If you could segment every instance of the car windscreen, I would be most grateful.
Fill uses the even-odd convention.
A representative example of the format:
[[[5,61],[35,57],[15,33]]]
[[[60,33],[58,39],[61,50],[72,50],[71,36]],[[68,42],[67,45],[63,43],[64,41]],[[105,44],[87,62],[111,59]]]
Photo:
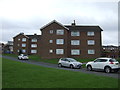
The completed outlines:
[[[115,59],[110,59],[109,62],[117,62],[117,60]]]
[[[74,59],[71,58],[67,59],[71,62],[78,62]]]

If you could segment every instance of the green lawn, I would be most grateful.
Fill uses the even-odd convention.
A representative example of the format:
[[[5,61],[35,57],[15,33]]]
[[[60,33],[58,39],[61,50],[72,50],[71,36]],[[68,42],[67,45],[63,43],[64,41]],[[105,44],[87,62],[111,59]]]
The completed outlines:
[[[117,88],[118,86],[118,80],[114,78],[106,77],[102,76],[98,76],[90,74],[86,74],[79,72],[69,71],[65,70],[61,70],[52,68],[48,68],[35,65],[19,62],[6,59],[3,58],[3,77],[2,82],[3,88]]]

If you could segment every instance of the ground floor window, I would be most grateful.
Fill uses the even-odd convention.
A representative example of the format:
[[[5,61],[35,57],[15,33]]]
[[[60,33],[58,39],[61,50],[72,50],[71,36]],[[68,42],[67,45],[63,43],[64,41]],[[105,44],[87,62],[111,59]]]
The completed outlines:
[[[21,51],[24,53],[27,51],[24,49]]]
[[[78,49],[72,49],[71,51],[71,55],[80,55],[80,50]]]
[[[64,54],[64,49],[56,49],[56,54]]]
[[[88,54],[95,54],[95,50],[91,49],[89,49],[88,52]]]
[[[31,53],[37,53],[37,50],[31,50]]]

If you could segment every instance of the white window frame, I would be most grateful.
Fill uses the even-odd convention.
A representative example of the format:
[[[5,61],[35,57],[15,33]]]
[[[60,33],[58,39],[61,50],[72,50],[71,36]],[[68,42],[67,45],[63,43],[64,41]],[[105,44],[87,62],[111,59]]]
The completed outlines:
[[[56,54],[60,54],[60,55],[64,54],[64,49],[56,49]]]
[[[94,36],[96,34],[92,31],[88,31],[90,32],[87,32],[87,36]]]
[[[26,38],[22,38],[22,41],[25,42],[26,40]]]
[[[80,32],[78,31],[71,31],[71,36],[80,36]]]
[[[60,45],[64,44],[64,39],[56,39],[56,44],[60,44]]]
[[[33,48],[38,46],[36,45],[38,44],[31,44],[31,48],[32,46]]]
[[[71,55],[80,55],[80,50],[78,49],[71,49]]]
[[[49,53],[53,53],[53,50],[51,49],[50,48]]]
[[[80,45],[80,40],[71,40],[71,45]]]
[[[95,50],[93,49],[88,49],[88,54],[95,54]]]
[[[49,40],[49,43],[53,43],[53,40]]]
[[[57,35],[64,35],[64,30],[62,29],[58,29],[56,32]]]
[[[38,39],[35,38],[31,39],[31,42],[37,42],[37,40]]]
[[[49,33],[52,34],[53,34],[53,30],[50,30]]]
[[[22,44],[22,47],[26,47],[26,44]]]
[[[37,50],[33,50],[32,48],[31,53],[37,53]]]
[[[95,45],[95,40],[87,40],[88,45]]]

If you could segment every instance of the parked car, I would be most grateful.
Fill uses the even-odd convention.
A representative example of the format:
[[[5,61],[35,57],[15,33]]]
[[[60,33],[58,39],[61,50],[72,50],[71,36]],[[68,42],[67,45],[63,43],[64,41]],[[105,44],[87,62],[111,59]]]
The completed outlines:
[[[58,67],[62,67],[63,66],[73,68],[81,68],[82,64],[83,63],[79,62],[72,58],[60,58],[58,62]]]
[[[91,71],[94,70],[103,70],[107,73],[109,73],[113,70],[115,71],[113,72],[118,72],[120,68],[120,64],[119,63],[116,59],[110,58],[98,58],[93,61],[89,62],[86,64],[87,70]]]
[[[23,60],[28,60],[29,59],[28,55],[20,54],[18,57],[18,59]]]

